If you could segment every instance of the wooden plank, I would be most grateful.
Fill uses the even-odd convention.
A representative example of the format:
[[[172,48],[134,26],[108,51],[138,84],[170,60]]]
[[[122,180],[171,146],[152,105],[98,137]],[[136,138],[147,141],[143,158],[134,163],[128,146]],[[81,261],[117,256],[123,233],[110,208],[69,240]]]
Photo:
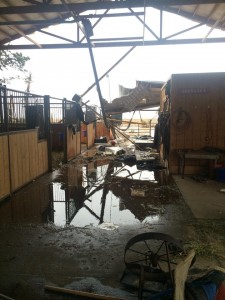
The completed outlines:
[[[29,158],[29,151],[30,153],[29,144],[29,133],[26,133],[25,136],[24,144],[25,148],[25,157],[24,164],[25,180],[27,184],[30,180],[30,172],[29,163],[30,165]]]
[[[10,170],[11,176],[11,187],[12,191],[16,190],[16,189],[18,186],[18,167],[17,150],[17,140],[16,135],[13,135],[13,134],[9,136],[9,142],[10,152],[10,156],[11,172]]]
[[[24,131],[10,134],[9,137],[5,136],[0,136],[0,162],[1,166],[0,171],[0,199],[10,194],[10,183],[12,192],[16,190],[27,183],[31,181],[38,176],[48,171],[48,160],[47,145],[47,141],[40,143],[39,148],[39,152],[38,154],[37,135],[37,131]],[[8,151],[8,137],[9,139],[9,145],[10,147]],[[10,158],[10,166],[9,163],[9,156]]]
[[[25,154],[27,150],[25,148],[25,137],[26,133],[23,134],[19,134],[17,135],[19,140],[20,156],[18,159],[19,160],[21,164],[21,169],[20,167],[21,172],[20,177],[20,186],[22,186],[25,182],[26,184],[26,177],[25,179],[26,174],[25,173],[26,163],[25,158]]]
[[[79,132],[78,131],[76,137],[77,135],[77,142],[76,155],[79,155],[81,152],[81,133]]]
[[[17,188],[21,187],[23,184],[23,158],[24,152],[23,154],[24,148],[24,144],[23,146],[24,138],[24,134],[16,134],[17,146],[17,178],[18,184]]]
[[[63,293],[68,294],[85,297],[93,299],[111,300],[124,300],[124,298],[122,298],[111,296],[97,294],[83,291],[73,290],[65,288],[53,286],[46,285],[45,288],[46,290]]]
[[[38,172],[39,174],[37,175],[45,174],[43,173],[47,172],[48,168],[48,164],[47,161],[48,163],[47,156],[48,158],[47,147],[47,142],[45,141],[41,142],[39,142],[37,146],[38,146],[38,153],[39,167]]]
[[[0,169],[0,199],[9,195],[10,193],[10,186],[9,167],[9,161],[8,156],[9,158],[8,151],[8,140],[7,136],[0,136],[0,165],[2,166]]]
[[[28,139],[28,146],[29,150],[30,150],[28,155],[29,167],[29,172],[30,178],[35,178],[35,161],[33,156],[35,155],[34,153],[34,149],[35,145],[34,142],[34,138],[32,134],[30,133],[29,132]]]
[[[89,149],[94,145],[95,133],[95,128],[93,123],[92,123],[88,125],[87,126],[87,140],[88,138],[87,144],[87,148]]]
[[[37,144],[38,140],[37,135],[38,134],[37,131],[35,131],[31,133],[32,135],[32,151],[31,160],[33,160],[34,164],[33,163],[34,169],[33,179],[34,178],[36,178],[39,174],[38,169],[39,171],[39,166],[38,153],[38,149]]]

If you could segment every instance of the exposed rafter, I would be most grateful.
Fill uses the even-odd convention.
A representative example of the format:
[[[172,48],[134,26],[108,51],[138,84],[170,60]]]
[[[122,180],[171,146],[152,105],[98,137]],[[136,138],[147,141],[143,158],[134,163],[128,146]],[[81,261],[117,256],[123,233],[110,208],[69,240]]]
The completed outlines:
[[[193,44],[202,44],[202,38],[199,38],[195,39],[181,39],[167,40],[165,39],[153,41],[145,41],[143,44],[143,41],[131,41],[111,42],[99,42],[95,44],[95,48],[116,47],[148,46],[167,45],[172,45]],[[68,44],[41,44],[42,49],[62,49],[83,48],[88,48],[88,44],[86,43],[82,43],[76,42],[78,43]],[[5,50],[18,50],[27,49],[39,49],[34,45],[3,45],[0,49]],[[210,38],[206,39],[205,43],[225,43],[225,37],[223,38]]]
[[[66,7],[64,4],[49,4],[45,3],[38,5],[21,6],[13,7],[7,6],[9,7],[0,7],[0,14],[10,14],[37,13],[37,9],[39,13],[52,13],[50,12],[60,13],[67,12],[68,10],[72,11],[77,14],[83,11],[92,10],[107,9],[130,8],[139,7],[143,7],[143,2],[146,7],[156,7],[161,8],[167,6],[193,5],[200,4],[207,4],[224,3],[224,0],[145,0],[145,2],[137,0],[127,0],[123,1],[108,1],[104,2],[100,1],[91,2],[75,3],[68,3]]]
[[[225,11],[225,2],[221,0],[131,0],[103,1],[69,0],[14,0],[8,1],[4,0],[0,2],[0,49],[33,49],[41,46],[46,49],[59,48],[84,48],[88,46],[84,43],[83,35],[79,24],[85,19],[91,19],[93,29],[101,20],[111,18],[110,22],[111,27],[105,30],[111,33],[104,37],[95,36],[91,41],[95,47],[109,47],[155,45],[190,43],[198,43],[198,39],[183,39],[181,35],[202,26],[206,25],[210,27],[209,34],[213,29],[218,28],[225,32],[225,25],[223,14]],[[194,21],[197,23],[186,28],[180,28],[178,23],[175,31],[166,36],[164,16],[166,16],[165,12],[169,12]],[[35,45],[11,45],[13,41],[22,36],[29,40],[29,35],[36,31],[38,31],[43,34],[47,34],[56,39],[55,44],[53,39],[51,45],[43,44],[39,41],[35,41]],[[134,19],[134,27],[143,28],[139,32],[132,35],[132,27],[129,36],[123,33],[113,34],[113,20],[116,24],[118,18],[123,18],[125,17]],[[55,31],[42,29],[56,24],[70,24],[77,27],[76,33],[73,26],[74,36],[62,36]],[[157,9],[159,12],[158,28],[149,23],[150,18],[147,12],[149,8]],[[207,42],[223,42],[223,36],[219,39],[211,39]],[[204,43],[210,35],[206,33],[200,39],[202,42],[205,35]],[[57,39],[62,39],[61,45]],[[179,39],[173,39],[179,35]]]

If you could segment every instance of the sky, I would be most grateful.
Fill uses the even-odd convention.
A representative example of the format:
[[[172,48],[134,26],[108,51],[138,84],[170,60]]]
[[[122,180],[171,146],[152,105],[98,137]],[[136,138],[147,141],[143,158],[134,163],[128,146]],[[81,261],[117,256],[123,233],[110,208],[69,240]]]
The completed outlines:
[[[167,81],[172,74],[179,73],[225,72],[225,61],[224,57],[225,49],[225,43],[215,44],[203,44],[189,45],[151,46],[145,46],[137,47],[117,66],[104,79],[100,81],[102,96],[109,102],[119,96],[119,84],[132,89],[135,87],[136,80],[157,81]],[[43,95],[49,95],[53,97],[71,99],[75,93],[81,95],[95,82],[89,53],[89,49],[67,49],[41,50],[21,50],[22,53],[30,57],[30,61],[27,63],[26,67],[32,74],[31,92]],[[94,30],[94,38],[99,37],[140,36],[144,33],[146,39],[151,38],[150,34],[136,18],[131,20],[119,18],[115,24],[115,18],[108,18],[99,23]],[[102,75],[128,51],[130,47],[116,48],[112,48],[93,48],[93,50],[98,77]],[[194,25],[195,23],[175,15],[166,13],[164,23],[164,36],[168,35]],[[74,24],[74,32],[72,25],[57,25],[49,28],[49,32],[54,32],[65,37],[75,39],[76,29]],[[147,24],[157,33],[159,32],[158,23],[158,11],[153,9],[147,9],[145,19]],[[193,32],[188,32],[181,37],[186,38],[200,37],[204,38],[211,28],[205,26]],[[95,87],[82,99],[86,101],[90,100],[90,104],[99,105],[99,98]],[[36,41],[40,43],[42,42],[51,43],[53,38],[36,33],[29,36]],[[15,89],[25,90],[27,85],[22,81],[15,81],[9,86]],[[209,37],[225,37],[225,33],[219,30],[214,30]],[[24,37],[12,43],[17,44],[24,42]],[[28,40],[24,43],[28,44]]]

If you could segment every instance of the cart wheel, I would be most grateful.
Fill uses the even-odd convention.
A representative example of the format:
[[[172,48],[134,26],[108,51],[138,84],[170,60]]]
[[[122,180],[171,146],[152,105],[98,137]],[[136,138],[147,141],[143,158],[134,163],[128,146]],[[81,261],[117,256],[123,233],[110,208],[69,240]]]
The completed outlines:
[[[138,269],[136,270],[144,269],[145,274],[147,273],[150,280],[155,281],[161,281],[160,278],[170,278],[173,285],[173,271],[179,262],[184,259],[185,253],[181,241],[175,239],[168,235],[161,233],[144,233],[136,236],[129,240],[125,247],[124,257],[124,261],[127,268],[132,269]],[[145,276],[146,280],[148,278]]]

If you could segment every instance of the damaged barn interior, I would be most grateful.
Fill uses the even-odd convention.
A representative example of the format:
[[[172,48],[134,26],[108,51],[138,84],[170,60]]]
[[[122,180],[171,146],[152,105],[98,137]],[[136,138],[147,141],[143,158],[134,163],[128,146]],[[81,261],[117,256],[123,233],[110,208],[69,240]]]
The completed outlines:
[[[225,228],[225,140],[224,136],[225,122],[224,114],[225,72],[172,73],[167,80],[136,80],[134,88],[119,85],[119,96],[112,99],[105,99],[101,87],[101,80],[138,46],[164,45],[172,43],[200,43],[203,39],[173,39],[177,36],[204,24],[210,30],[204,38],[205,43],[224,43],[225,38],[208,38],[211,31],[217,28],[224,32],[224,3],[219,1],[207,1],[170,3],[150,1],[87,1],[66,0],[38,1],[13,1],[0,3],[0,51],[24,49],[77,48],[87,48],[95,81],[82,95],[75,91],[71,99],[43,95],[10,88],[3,84],[0,85],[0,265],[0,299],[28,300],[75,299],[133,299],[218,300],[225,299]],[[144,28],[152,34],[155,40],[133,37],[94,39],[93,19],[124,17],[136,17]],[[39,43],[29,36],[36,31],[45,34],[44,27],[64,22],[77,27],[77,41],[51,33],[52,38],[62,39],[60,43]],[[131,47],[102,77],[98,76],[94,52],[97,47],[123,47]],[[177,31],[174,35],[163,37],[163,11],[180,15],[200,23],[188,29]],[[146,11],[149,7],[159,10],[160,21],[159,37],[147,24]],[[85,99],[85,95],[95,87],[98,98],[97,104]],[[16,43],[21,35],[28,44]],[[121,12],[113,9],[128,9]]]

